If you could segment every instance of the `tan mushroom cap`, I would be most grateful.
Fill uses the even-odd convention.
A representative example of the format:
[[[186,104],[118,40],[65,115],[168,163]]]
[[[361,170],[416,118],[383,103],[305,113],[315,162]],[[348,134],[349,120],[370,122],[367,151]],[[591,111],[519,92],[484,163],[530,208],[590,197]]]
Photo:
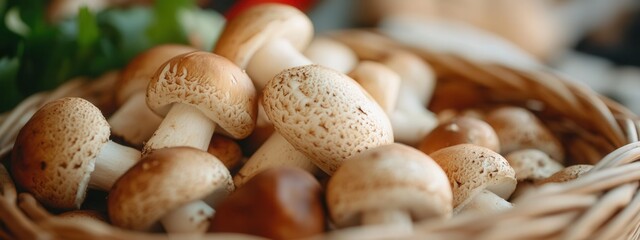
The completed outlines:
[[[190,46],[174,44],[166,44],[164,45],[160,45],[143,52],[130,61],[122,71],[120,76],[114,86],[116,104],[119,106],[125,103],[129,97],[138,92],[145,92],[152,77],[161,65],[170,59],[178,55],[190,52],[197,51],[197,49]]]
[[[72,210],[74,211],[69,211],[60,214],[56,216],[61,219],[64,219],[64,221],[69,221],[80,224],[84,221],[98,221],[107,222],[107,219],[105,215],[101,212],[94,210]]]
[[[409,212],[415,222],[429,218],[441,218],[450,217],[452,210],[452,192],[446,175],[442,168],[427,155],[415,149],[399,143],[393,143],[368,150],[347,160],[335,173],[329,181],[327,188],[327,203],[332,218],[338,226],[344,227],[358,224],[360,216],[364,213],[381,209],[389,209]]]
[[[536,185],[539,185],[549,183],[557,183],[566,182],[577,178],[591,170],[594,165],[580,164],[578,165],[573,165],[565,168],[559,171],[547,178],[540,181],[536,182]]]
[[[316,65],[309,65],[287,69],[277,75],[265,87],[263,100],[265,111],[274,124],[275,129],[297,149],[309,157],[319,168],[328,173],[333,173],[345,159],[371,148],[393,142],[393,134],[390,122],[385,113],[354,80],[343,74],[331,69]]]
[[[313,36],[313,25],[309,19],[305,14],[294,7],[283,4],[270,4],[263,4],[257,5],[248,9],[228,22],[223,32],[217,42],[214,52],[229,59],[245,70],[254,53],[264,45],[274,39],[280,38],[288,40],[293,47],[301,51],[308,46]]]
[[[396,107],[401,81],[400,76],[394,71],[381,63],[365,60],[358,63],[348,75],[350,77],[360,84],[387,113],[392,113]]]
[[[11,155],[11,167],[14,179],[18,184],[34,195],[37,200],[46,206],[65,209],[78,208],[84,200],[90,177],[95,168],[95,159],[102,148],[108,141],[110,133],[109,125],[99,109],[86,100],[79,98],[62,98],[48,103],[38,110],[19,132]]]
[[[487,148],[471,144],[460,144],[438,150],[429,155],[442,167],[449,178],[453,193],[453,203],[454,207],[463,206],[482,190],[486,189],[506,200],[515,190],[517,184],[514,171],[509,164],[506,159],[499,154]]]
[[[233,140],[222,135],[214,134],[212,137],[208,147],[207,152],[213,155],[217,158],[231,171],[237,168],[241,164],[243,156],[242,151],[239,144]]]
[[[516,107],[502,107],[489,112],[486,116],[485,121],[491,125],[498,135],[501,145],[501,153],[506,154],[516,150],[533,148],[538,149],[546,153],[553,159],[559,162],[564,162],[564,150],[561,144],[546,126],[532,113],[524,108]]]
[[[135,230],[148,230],[167,213],[181,206],[204,198],[217,190],[233,191],[234,187],[232,179],[226,167],[211,154],[194,148],[186,147],[176,147],[172,148],[165,148],[154,151],[142,159],[116,182],[108,197],[108,211],[111,222],[117,226]]]
[[[500,152],[500,143],[497,134],[489,124],[481,120],[471,117],[461,116],[442,123],[430,132],[422,141],[417,148],[428,154],[429,154],[443,148],[464,143],[474,144],[488,148],[496,152]]]
[[[212,53],[199,51],[180,55],[173,58],[161,66],[154,75],[147,88],[147,103],[152,110],[161,115],[166,115],[173,103],[179,103],[188,104],[197,108],[205,115],[222,128],[224,133],[234,138],[242,138],[248,136],[254,128],[257,114],[257,99],[255,87],[245,72],[225,58]]]
[[[529,180],[534,181],[544,179],[563,169],[563,166],[549,157],[546,153],[536,149],[525,149],[521,150],[515,151],[505,156],[510,165],[514,170],[516,174],[516,179],[519,181]]]

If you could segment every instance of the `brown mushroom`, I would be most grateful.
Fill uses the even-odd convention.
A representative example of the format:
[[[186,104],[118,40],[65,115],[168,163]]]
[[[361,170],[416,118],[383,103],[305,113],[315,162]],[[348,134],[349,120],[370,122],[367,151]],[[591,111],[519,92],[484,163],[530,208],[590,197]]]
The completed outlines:
[[[541,185],[549,183],[559,183],[568,181],[573,180],[590,171],[593,167],[593,165],[581,164],[577,165],[573,165],[565,168],[555,173],[547,178],[541,180],[536,182],[536,185]]]
[[[293,167],[279,167],[265,170],[259,173],[218,205],[216,212],[209,229],[210,232],[224,232],[243,233],[265,237],[272,239],[299,239],[321,234],[325,228],[325,221],[322,197],[322,190],[317,180],[309,173],[301,169]]]
[[[241,164],[243,157],[240,147],[235,141],[227,137],[218,134],[214,134],[210,142],[208,147],[207,152],[211,154],[217,158],[231,171],[237,168]]]
[[[53,101],[41,107],[23,127],[18,134],[11,156],[11,167],[14,180],[21,186],[34,195],[38,201],[49,207],[66,209],[79,208],[83,201],[88,187],[108,191],[116,180],[120,176],[139,159],[140,154],[138,150],[120,145],[109,140],[109,126],[99,109],[84,99],[78,98],[62,98]]]
[[[510,165],[514,169],[518,183],[516,190],[512,195],[512,198],[516,198],[533,187],[535,182],[545,179],[563,169],[563,166],[556,161],[552,159],[545,153],[536,149],[525,149],[512,152],[505,156]]]
[[[490,125],[483,121],[472,117],[459,117],[442,123],[427,135],[418,146],[419,149],[427,154],[429,154],[443,148],[459,144],[467,143],[482,146],[490,149],[496,152],[500,152],[500,143],[497,134]]]
[[[215,211],[209,206],[215,204],[213,199],[220,199],[235,190],[228,170],[219,160],[209,153],[190,147],[174,147],[159,149],[145,156],[116,182],[108,197],[108,213],[111,221],[115,226],[136,230],[150,230],[160,221],[167,232],[205,232],[209,225],[209,220]]]
[[[58,218],[64,221],[80,224],[85,221],[96,221],[107,222],[107,217],[101,212],[94,210],[71,210],[73,211],[68,211],[57,215]]]
[[[327,188],[327,203],[331,217],[338,227],[345,227],[359,225],[390,224],[410,228],[413,221],[417,222],[428,219],[445,219],[451,216],[452,208],[452,192],[446,175],[442,168],[427,155],[415,149],[402,144],[395,143],[381,146],[367,150],[346,160],[329,181]]]

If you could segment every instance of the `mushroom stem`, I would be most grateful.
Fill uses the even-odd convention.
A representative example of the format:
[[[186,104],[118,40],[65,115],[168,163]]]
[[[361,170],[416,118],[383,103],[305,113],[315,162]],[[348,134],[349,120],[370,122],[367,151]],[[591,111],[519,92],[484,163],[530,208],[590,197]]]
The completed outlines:
[[[458,209],[457,213],[463,213],[472,212],[475,214],[482,214],[493,213],[506,210],[512,208],[513,206],[512,204],[499,196],[490,191],[486,190],[482,190],[482,191],[472,198],[470,202]]]
[[[234,177],[234,182],[236,187],[240,187],[255,175],[269,168],[285,166],[298,167],[313,174],[319,171],[318,169],[307,156],[297,150],[280,134],[276,130],[249,159],[236,175]]]
[[[286,40],[284,39],[277,39],[271,41],[255,52],[248,64],[246,70],[248,74],[252,79],[256,88],[259,92],[263,89],[267,82],[273,78],[277,74],[285,69],[298,66],[311,64],[313,63]]]
[[[362,218],[362,225],[382,225],[380,224],[389,225],[393,225],[405,227],[409,230],[412,228],[412,219],[409,213],[406,211],[395,209],[378,209],[363,213]]]
[[[397,142],[404,143],[408,145],[415,146],[430,132],[437,126],[438,122],[436,115],[426,109],[420,102],[421,101],[408,91],[401,88],[400,94],[399,94],[395,111],[390,115],[390,119],[394,133],[394,137]]]
[[[136,163],[140,158],[140,151],[136,150],[136,149],[124,146],[111,141],[108,141],[102,148],[95,159],[95,171],[90,175],[89,185],[93,188],[105,191],[109,191],[117,179]]]
[[[179,146],[184,146],[193,147],[201,150],[206,151],[215,130],[216,124],[196,108],[186,104],[180,103],[174,103],[162,122],[151,138],[149,139],[144,148],[142,154],[145,155],[156,149]]]
[[[215,210],[202,201],[194,201],[171,211],[162,217],[160,221],[167,233],[203,233],[208,229],[210,221],[215,213]]]
[[[146,105],[145,97],[145,92],[138,92],[133,95],[110,117],[108,121],[111,127],[112,134],[123,137],[125,141],[131,144],[140,146],[151,137],[162,121],[162,118],[157,115]]]

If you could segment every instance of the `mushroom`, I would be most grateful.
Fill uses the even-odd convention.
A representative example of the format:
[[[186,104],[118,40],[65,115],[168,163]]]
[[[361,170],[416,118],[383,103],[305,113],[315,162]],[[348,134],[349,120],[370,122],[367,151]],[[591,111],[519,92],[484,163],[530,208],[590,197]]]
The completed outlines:
[[[68,211],[57,215],[58,218],[64,220],[62,221],[66,221],[80,224],[85,221],[96,221],[107,222],[107,220],[106,216],[102,213],[98,211],[94,210],[71,210],[73,211]]]
[[[399,75],[384,65],[380,63],[365,60],[359,63],[348,75],[361,85],[385,111],[389,116],[395,110],[400,88],[401,80]]]
[[[467,143],[482,146],[490,149],[496,152],[500,152],[500,143],[497,134],[490,125],[483,121],[475,118],[462,116],[440,124],[425,137],[419,145],[418,148],[419,149],[427,154],[429,154],[443,148],[459,144]]]
[[[240,147],[236,142],[229,138],[218,134],[214,134],[210,142],[208,147],[207,152],[213,155],[221,161],[230,172],[237,168],[241,164],[243,157]]]
[[[551,132],[543,124],[534,114],[523,108],[517,107],[502,107],[493,110],[487,114],[485,119],[494,129],[498,135],[501,145],[501,153],[506,154],[518,150],[531,148],[540,150],[546,153],[553,159],[561,163],[564,162],[564,150],[561,144]]]
[[[147,154],[156,149],[175,146],[189,146],[206,151],[217,125],[221,128],[221,132],[233,138],[242,138],[248,136],[254,128],[257,111],[257,100],[255,88],[247,75],[234,64],[225,58],[211,53],[197,51],[176,56],[162,65],[154,75],[147,89],[147,104],[155,113],[166,116],[161,124],[143,148],[143,154]]]
[[[537,186],[549,183],[559,183],[568,181],[573,180],[577,178],[590,171],[593,167],[593,165],[581,164],[573,165],[565,168],[555,173],[547,178],[537,181],[536,184]]]
[[[311,61],[319,65],[334,69],[342,73],[347,73],[353,70],[358,65],[358,58],[354,51],[344,44],[329,37],[317,37],[312,40],[308,47],[304,50],[303,54]]]
[[[214,156],[201,150],[189,147],[174,147],[155,150],[147,155],[118,179],[108,197],[108,215],[113,224],[120,227],[136,230],[150,230],[160,221],[167,232],[205,232],[209,225],[209,220],[214,210],[201,200],[208,200],[212,205],[215,199],[220,199],[235,189],[231,177],[226,167]]]
[[[37,200],[48,207],[66,209],[79,208],[84,200],[88,187],[108,191],[116,180],[120,176],[139,159],[140,154],[138,150],[115,143],[109,140],[109,126],[99,109],[84,99],[68,97],[55,100],[41,107],[21,129],[16,139],[11,158],[11,167],[14,180],[25,189],[34,195]]]
[[[369,149],[346,160],[329,181],[327,188],[327,205],[332,219],[338,227],[347,227],[357,225],[373,225],[377,224],[396,225],[410,229],[413,221],[417,222],[428,219],[445,219],[451,216],[452,208],[452,191],[446,174],[440,166],[424,153],[403,144],[394,143]]]
[[[497,153],[487,148],[471,144],[460,144],[449,147],[443,148],[429,155],[443,168],[449,178],[453,193],[453,198],[454,214],[464,212],[487,213],[499,211],[511,208],[512,204],[506,201],[516,188],[516,183],[515,172],[504,157]]]
[[[120,107],[108,120],[112,130],[112,134],[121,137],[128,143],[138,146],[142,146],[144,141],[148,140],[161,123],[162,119],[157,115],[146,105],[145,96],[147,87],[153,75],[161,65],[170,59],[178,55],[198,50],[188,46],[168,44],[154,47],[138,55],[128,63],[122,72],[115,86],[115,95],[116,105]]]
[[[283,70],[291,67],[311,64],[312,62],[301,53],[309,44],[313,36],[313,24],[305,14],[294,7],[283,4],[258,4],[246,10],[228,22],[216,45],[214,52],[227,58],[245,70],[253,81],[257,90],[261,92],[267,81]]]
[[[325,222],[322,190],[317,180],[309,173],[299,168],[291,167],[279,167],[265,170],[258,174],[220,203],[216,209],[216,213],[211,222],[209,232],[222,232],[243,233],[265,237],[271,239],[299,239],[321,234],[325,228]]]
[[[354,80],[343,74],[331,69],[316,65],[309,65],[287,69],[279,74],[267,84],[263,92],[264,96],[263,103],[266,113],[272,121],[277,132],[281,134],[291,145],[311,159],[313,163],[325,172],[330,175],[341,165],[344,160],[368,149],[393,142],[393,134],[389,120],[384,112]]]
[[[556,161],[552,159],[545,153],[536,149],[525,149],[512,152],[505,157],[515,172],[516,180],[519,182],[516,189],[511,198],[516,198],[523,193],[531,188],[535,182],[549,177],[555,173],[563,169],[563,166]]]

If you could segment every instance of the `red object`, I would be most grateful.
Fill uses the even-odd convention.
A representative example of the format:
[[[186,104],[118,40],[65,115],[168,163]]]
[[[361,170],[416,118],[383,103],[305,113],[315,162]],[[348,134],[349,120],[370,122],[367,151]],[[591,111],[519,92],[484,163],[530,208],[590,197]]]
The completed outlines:
[[[238,14],[248,8],[254,5],[265,3],[278,3],[287,4],[297,8],[301,10],[301,11],[305,11],[311,8],[318,0],[239,0],[225,13],[225,17],[229,20],[233,18]]]

